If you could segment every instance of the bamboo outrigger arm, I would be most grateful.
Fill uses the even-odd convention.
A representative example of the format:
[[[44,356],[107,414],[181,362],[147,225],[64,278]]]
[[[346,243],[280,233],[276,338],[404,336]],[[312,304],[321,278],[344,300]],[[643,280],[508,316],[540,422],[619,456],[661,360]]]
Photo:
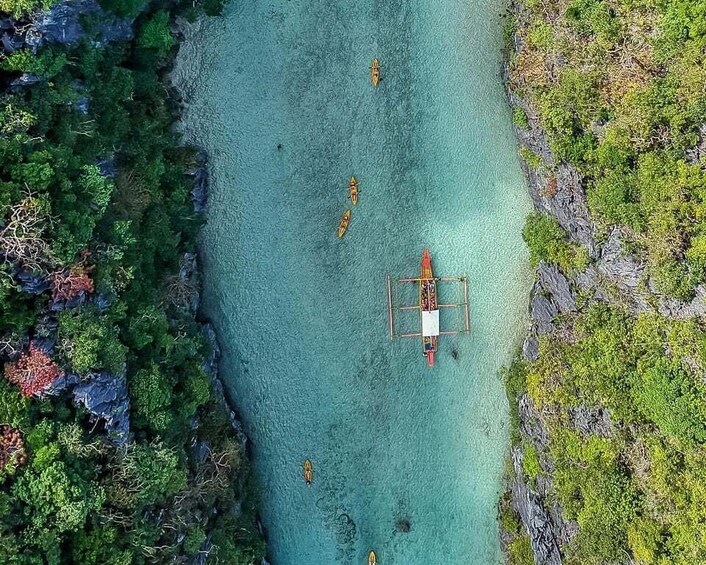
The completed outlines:
[[[464,276],[462,277],[438,277],[422,278],[418,277],[414,278],[398,278],[396,281],[400,283],[405,282],[414,283],[418,282],[427,281],[454,282],[466,282],[466,277]]]
[[[393,316],[392,295],[392,288],[391,279],[390,275],[387,275],[387,285],[388,307],[389,331],[391,340],[395,338],[394,331],[394,320]]]
[[[437,309],[463,308],[464,312],[464,322],[463,329],[454,330],[440,331],[439,336],[444,335],[449,336],[464,333],[470,333],[470,322],[467,275],[459,277],[445,277],[423,278],[419,277],[411,278],[400,278],[395,281],[399,283],[418,283],[431,280],[443,282],[454,282],[463,283],[462,291],[463,295],[460,302],[445,304],[438,304]],[[386,279],[387,291],[389,336],[391,340],[398,338],[416,338],[423,337],[421,332],[415,332],[400,334],[395,334],[395,322],[394,311],[406,311],[421,310],[421,305],[409,305],[395,306],[393,299],[393,282],[391,276],[387,275]]]

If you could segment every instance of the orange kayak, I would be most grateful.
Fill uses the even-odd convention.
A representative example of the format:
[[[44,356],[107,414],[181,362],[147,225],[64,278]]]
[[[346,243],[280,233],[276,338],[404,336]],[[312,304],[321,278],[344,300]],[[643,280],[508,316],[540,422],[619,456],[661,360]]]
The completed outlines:
[[[338,238],[342,238],[346,231],[348,227],[350,221],[351,213],[351,209],[347,209],[339,225],[338,232]]]
[[[356,205],[358,201],[358,184],[356,178],[352,176],[349,182],[349,194],[352,204],[352,205]]]
[[[368,565],[377,565],[377,561],[375,552],[374,551],[370,551],[368,558]]]
[[[308,459],[306,459],[303,465],[303,472],[305,483],[306,481],[307,486],[311,486],[313,479],[313,467],[311,461]]]
[[[379,82],[380,78],[380,65],[378,59],[374,57],[371,68],[371,82],[373,86],[377,86]]]

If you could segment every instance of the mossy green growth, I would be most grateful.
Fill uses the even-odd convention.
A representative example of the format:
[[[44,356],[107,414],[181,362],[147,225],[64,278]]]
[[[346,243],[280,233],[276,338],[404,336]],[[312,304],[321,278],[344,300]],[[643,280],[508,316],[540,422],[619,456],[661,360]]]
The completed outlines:
[[[526,130],[530,128],[529,119],[524,109],[520,107],[513,108],[512,119],[513,123],[518,127]]]
[[[527,443],[524,448],[522,463],[524,473],[527,478],[534,481],[542,471],[540,463],[538,451],[531,443]]]
[[[528,216],[522,233],[530,251],[530,265],[536,267],[542,261],[557,263],[565,272],[569,273],[582,270],[588,265],[589,259],[588,251],[582,246],[570,243],[565,231],[553,217],[538,212],[534,212]]]
[[[511,565],[534,565],[535,563],[534,554],[532,550],[531,543],[529,536],[525,534],[514,539],[508,543],[507,550],[507,556],[508,560]]]
[[[522,147],[518,150],[521,157],[527,164],[531,169],[537,170],[544,166],[544,162],[541,156],[535,153],[526,147]],[[514,113],[513,118],[514,120]]]

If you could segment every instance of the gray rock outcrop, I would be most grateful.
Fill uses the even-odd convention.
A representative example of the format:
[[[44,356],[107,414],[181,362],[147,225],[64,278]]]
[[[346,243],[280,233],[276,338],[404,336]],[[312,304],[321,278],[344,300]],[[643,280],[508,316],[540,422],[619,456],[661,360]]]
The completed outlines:
[[[541,289],[548,294],[558,310],[563,314],[571,313],[576,311],[576,303],[570,287],[568,279],[564,275],[559,269],[557,265],[544,262],[540,262],[537,271],[538,283]]]
[[[88,379],[74,387],[73,392],[74,403],[82,405],[95,417],[104,420],[108,437],[118,444],[125,444],[129,437],[129,402],[126,375],[114,375],[104,372],[89,374]]]
[[[643,277],[645,268],[644,264],[635,257],[624,254],[623,247],[627,229],[616,227],[611,230],[608,239],[601,249],[600,258],[596,264],[597,271],[616,284],[621,290],[630,291],[638,287]]]
[[[582,436],[587,437],[594,435],[602,437],[610,437],[612,433],[612,427],[609,410],[602,408],[588,408],[583,406],[569,408],[569,416],[573,425]]]
[[[532,297],[530,315],[537,333],[542,334],[551,333],[555,328],[553,321],[560,312],[554,303],[542,295],[536,294]]]
[[[237,438],[244,447],[247,445],[248,439],[244,431],[243,427],[234,410],[232,410],[227,400],[223,385],[219,375],[218,368],[220,356],[220,352],[215,331],[210,322],[202,325],[204,335],[210,346],[211,352],[202,365],[204,372],[210,376],[216,397],[224,406],[228,412],[232,427],[235,433]]]
[[[562,562],[558,544],[554,534],[552,521],[543,505],[541,497],[519,478],[523,476],[522,463],[522,455],[519,449],[513,447],[512,458],[516,477],[511,488],[513,505],[519,514],[528,532],[536,562],[540,565],[561,565]]]
[[[196,165],[186,171],[188,175],[193,176],[193,186],[191,193],[194,211],[199,213],[204,212],[207,204],[209,189],[208,157],[206,151],[200,150],[196,155]]]
[[[706,287],[700,285],[695,288],[695,297],[689,302],[685,302],[669,298],[663,298],[658,306],[658,310],[661,315],[672,318],[683,319],[706,316]]]
[[[66,0],[59,3],[47,11],[40,13],[34,20],[26,35],[25,41],[30,47],[37,48],[44,43],[51,43],[69,45],[78,43],[86,34],[81,22],[82,17],[89,15],[99,16],[97,47],[115,41],[126,41],[133,38],[132,18],[118,18],[109,14],[102,9],[96,0]]]

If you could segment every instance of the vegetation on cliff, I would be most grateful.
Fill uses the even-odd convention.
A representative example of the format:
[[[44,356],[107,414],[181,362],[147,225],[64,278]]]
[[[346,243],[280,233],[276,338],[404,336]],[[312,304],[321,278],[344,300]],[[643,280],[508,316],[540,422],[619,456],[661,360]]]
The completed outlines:
[[[226,409],[213,388],[206,362],[212,347],[194,318],[193,304],[197,278],[189,264],[200,222],[189,195],[193,181],[186,173],[195,163],[195,151],[181,147],[172,129],[173,112],[163,75],[175,50],[172,16],[218,11],[219,2],[147,5],[141,0],[105,0],[80,15],[81,38],[68,44],[30,41],[29,31],[52,1],[2,0],[0,20],[15,31],[0,50],[0,358],[4,365],[0,382],[0,562],[10,564],[114,564],[211,562],[234,564],[258,563],[265,549],[256,528],[247,461]],[[101,17],[112,14],[133,20],[134,39],[111,40],[102,36]]]
[[[521,0],[514,8],[515,49],[510,61],[509,85],[518,105],[512,118],[520,131],[531,130],[527,138],[545,137],[549,150],[543,156],[524,148],[531,176],[541,184],[539,200],[549,202],[556,192],[559,169],[576,171],[591,222],[588,246],[551,216],[551,206],[530,216],[524,233],[534,261],[557,263],[570,281],[577,309],[556,316],[549,331],[538,332],[538,352],[517,360],[505,375],[515,423],[514,444],[522,456],[521,479],[542,494],[544,507],[554,510],[554,532],[564,563],[706,563],[706,493],[703,486],[706,467],[706,331],[702,293],[706,277],[706,6],[701,0]],[[530,543],[505,499],[501,504],[508,559],[514,563],[531,563]]]

